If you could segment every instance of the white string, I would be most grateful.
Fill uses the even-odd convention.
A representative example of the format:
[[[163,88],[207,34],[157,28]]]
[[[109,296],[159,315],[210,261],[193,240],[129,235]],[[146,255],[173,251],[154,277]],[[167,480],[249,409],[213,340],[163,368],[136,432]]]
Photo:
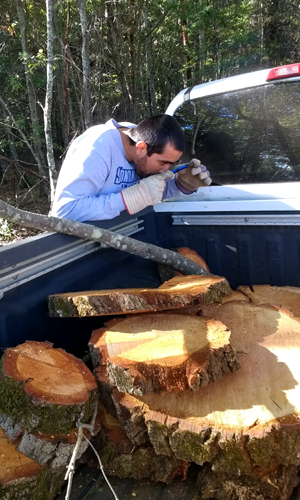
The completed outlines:
[[[83,436],[89,444],[92,449],[94,452],[98,460],[103,476],[107,483],[114,496],[115,500],[119,500],[110,483],[104,471],[100,457],[97,451],[88,438],[83,434]]]
[[[68,481],[67,489],[65,497],[65,500],[69,500],[71,492],[73,476],[75,472],[75,464],[77,457],[78,451],[82,441],[83,436],[84,437],[94,452],[99,462],[100,468],[102,472],[103,476],[107,483],[114,496],[115,500],[119,500],[112,487],[104,471],[99,454],[98,453],[88,438],[83,434],[83,428],[88,429],[93,436],[94,426],[97,414],[97,403],[96,403],[93,415],[90,424],[84,424],[80,422],[80,417],[77,424],[78,430],[77,440],[69,463],[67,467],[67,471],[64,479]]]

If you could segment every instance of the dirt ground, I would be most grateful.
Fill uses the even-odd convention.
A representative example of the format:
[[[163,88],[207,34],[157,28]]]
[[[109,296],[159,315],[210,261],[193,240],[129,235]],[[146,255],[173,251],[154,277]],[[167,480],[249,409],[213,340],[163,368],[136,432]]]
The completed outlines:
[[[14,165],[10,164],[6,169],[3,169],[0,179],[0,199],[16,207],[26,211],[47,215],[49,211],[50,205],[47,197],[41,197],[40,192],[40,183],[39,178],[35,175],[33,171],[29,171],[17,170]],[[41,231],[20,226],[6,222],[0,218],[0,247],[42,233]]]

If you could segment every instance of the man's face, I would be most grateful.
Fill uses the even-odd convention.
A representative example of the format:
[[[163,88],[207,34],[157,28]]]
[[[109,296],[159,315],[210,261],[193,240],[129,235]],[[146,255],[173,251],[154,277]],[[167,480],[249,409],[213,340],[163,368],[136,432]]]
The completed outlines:
[[[134,161],[136,168],[137,173],[140,178],[144,178],[154,174],[157,174],[165,172],[174,164],[177,163],[182,155],[182,152],[177,150],[169,143],[167,143],[162,153],[160,154],[154,152],[151,156],[147,156],[147,145],[144,143],[137,143],[136,148],[136,157]],[[143,148],[143,144],[146,146]],[[142,145],[140,148],[139,145]]]

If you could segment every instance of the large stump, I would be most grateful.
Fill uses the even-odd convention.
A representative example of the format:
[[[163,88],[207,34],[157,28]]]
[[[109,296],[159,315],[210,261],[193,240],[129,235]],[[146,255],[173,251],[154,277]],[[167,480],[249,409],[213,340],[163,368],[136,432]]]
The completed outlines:
[[[203,304],[214,302],[220,302],[223,296],[230,294],[230,287],[225,279],[217,276],[178,276],[166,282],[157,289],[122,289],[89,291],[49,295],[48,300],[49,315],[55,317],[77,317],[111,315],[156,311],[181,308],[192,305]]]
[[[51,500],[55,498],[64,482],[64,478],[65,470],[60,470],[55,473],[47,466],[41,466],[36,462],[17,451],[16,446],[6,436],[0,427],[0,500]]]
[[[279,479],[283,467],[291,485],[297,482],[300,465],[300,365],[299,361],[300,341],[300,320],[283,310],[273,307],[253,306],[247,303],[229,302],[223,305],[213,305],[204,307],[204,314],[222,321],[231,331],[231,340],[238,352],[241,369],[234,373],[229,373],[216,383],[200,389],[197,394],[190,391],[172,393],[164,392],[160,394],[150,393],[144,396],[133,397],[126,394],[118,394],[118,411],[133,435],[132,428],[136,415],[146,424],[149,438],[157,454],[173,455],[182,460],[194,462],[201,465],[208,461],[215,473],[231,475],[234,481],[241,481],[250,476],[256,478],[262,489],[266,481],[274,481],[274,499],[283,500],[288,499],[288,493]],[[245,480],[245,499],[251,498],[251,481]]]
[[[47,434],[66,434],[74,428],[78,420],[85,422],[89,421],[93,413],[97,396],[96,382],[92,374],[82,361],[61,349],[54,349],[50,343],[29,341],[14,348],[7,349],[2,358],[0,368],[0,409],[2,413],[11,418],[13,422],[18,424],[30,432],[37,432]]]
[[[102,350],[101,359],[106,359],[108,380],[122,392],[127,392],[133,394],[142,395],[152,391],[159,392],[163,390],[170,391],[180,391],[188,389],[196,390],[218,380],[226,373],[237,370],[239,366],[235,350],[229,342],[230,332],[220,321],[193,316],[160,313],[130,316],[118,322],[112,322],[109,326],[98,331],[98,340],[93,333],[93,347]]]

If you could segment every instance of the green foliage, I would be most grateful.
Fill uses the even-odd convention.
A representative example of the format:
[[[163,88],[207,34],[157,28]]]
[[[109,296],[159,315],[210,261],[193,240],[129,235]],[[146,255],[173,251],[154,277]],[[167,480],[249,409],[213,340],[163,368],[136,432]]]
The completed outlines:
[[[256,0],[139,0],[117,0],[113,2],[102,0],[86,0],[90,58],[90,87],[93,124],[103,122],[113,115],[116,119],[136,122],[153,112],[164,112],[170,101],[183,87],[279,64],[299,61],[299,7],[295,0],[267,0],[263,2]],[[44,1],[3,0],[0,15],[0,69],[1,95],[13,116],[31,144],[37,131],[42,141],[41,149],[45,150],[43,114],[42,107],[45,103],[47,50],[46,15]],[[52,115],[52,134],[58,161],[73,135],[83,131],[83,102],[82,45],[81,26],[77,3],[72,0],[55,0],[53,13],[54,41],[54,81]],[[0,134],[3,154],[12,155],[7,143],[2,142],[9,132],[16,142],[18,153],[26,161],[35,162],[25,143],[20,138],[5,110],[0,108]],[[30,90],[26,81],[26,70],[30,75],[38,105],[36,123],[32,123],[28,97]],[[26,50],[21,43],[21,26],[16,6],[18,1],[22,7],[26,21]]]

